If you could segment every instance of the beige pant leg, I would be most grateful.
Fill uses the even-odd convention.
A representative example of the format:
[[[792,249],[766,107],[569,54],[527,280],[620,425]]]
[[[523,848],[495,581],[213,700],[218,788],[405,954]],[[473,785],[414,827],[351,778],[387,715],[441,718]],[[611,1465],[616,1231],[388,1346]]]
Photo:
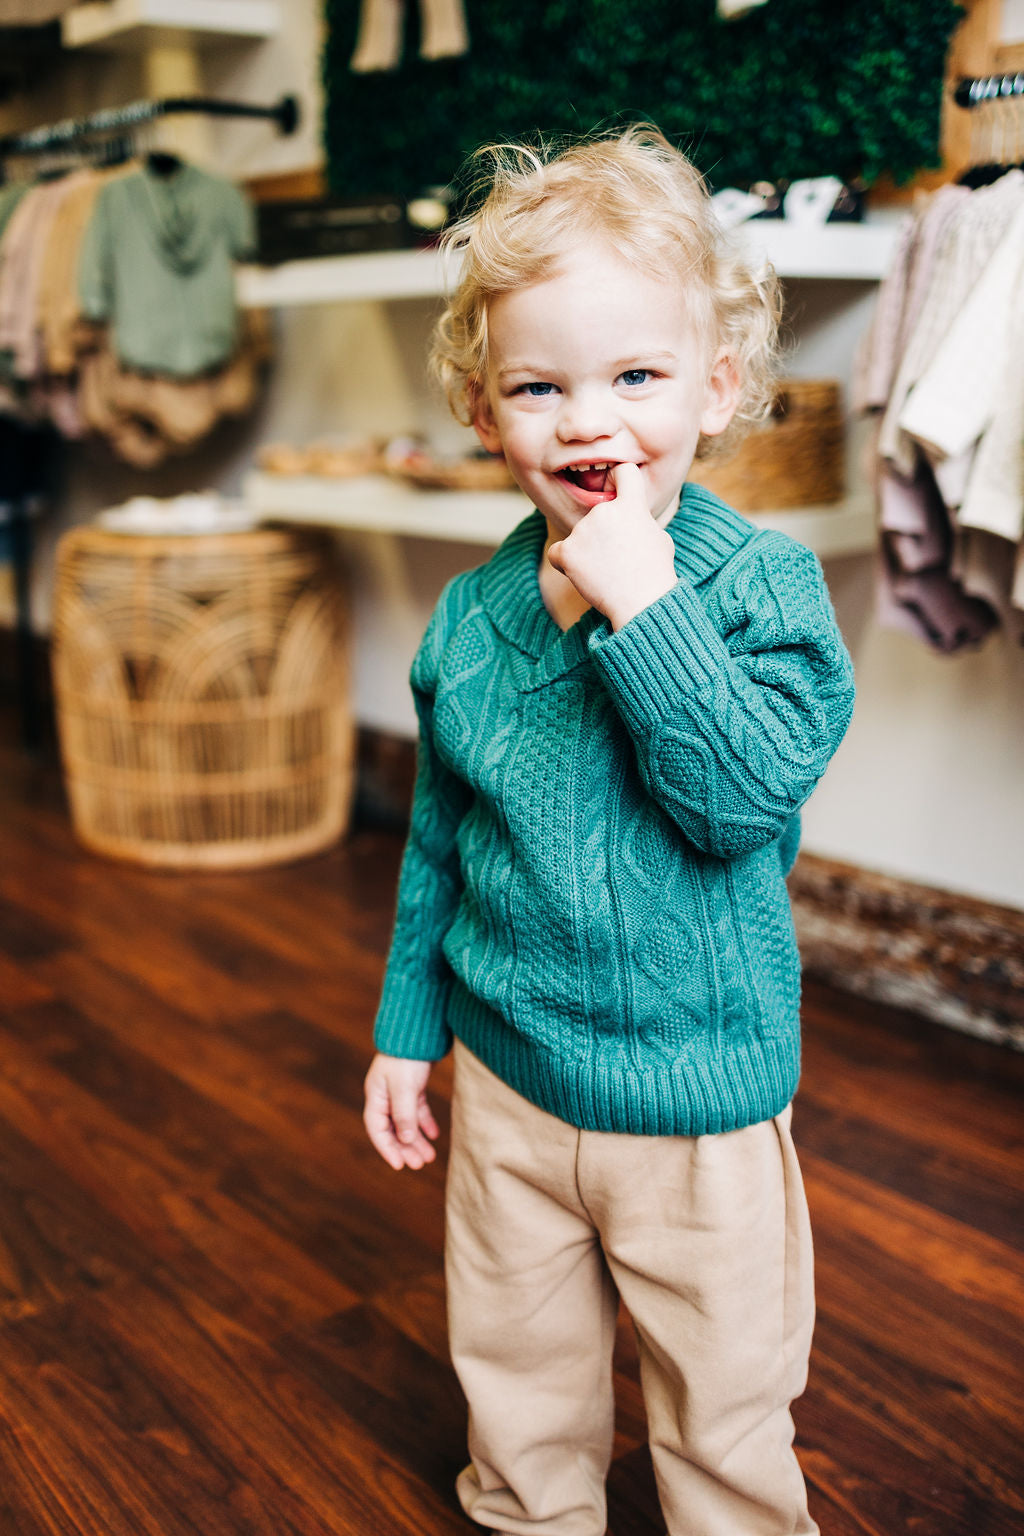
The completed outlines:
[[[611,1457],[614,1411],[611,1367],[617,1300],[596,1234],[580,1201],[575,1179],[580,1132],[525,1101],[456,1042],[452,1133],[447,1187],[446,1274],[452,1359],[468,1402],[471,1465],[458,1477],[457,1490],[465,1511],[481,1525],[512,1536],[605,1536],[605,1478]]]
[[[775,1119],[732,1133],[692,1138],[584,1137],[579,1167],[581,1192],[600,1229],[610,1269],[636,1327],[654,1468],[669,1536],[810,1536],[818,1530],[807,1512],[805,1484],[792,1447],[791,1401],[804,1390],[814,1313],[810,1223],[786,1110]]]

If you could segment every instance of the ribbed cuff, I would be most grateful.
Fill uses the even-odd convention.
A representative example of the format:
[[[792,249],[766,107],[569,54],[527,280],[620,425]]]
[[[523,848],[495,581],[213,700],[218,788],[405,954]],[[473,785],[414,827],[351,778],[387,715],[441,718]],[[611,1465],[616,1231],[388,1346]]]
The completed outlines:
[[[427,981],[386,978],[374,1028],[374,1042],[376,1049],[386,1054],[411,1060],[436,1061],[445,1056],[451,1047],[452,1036],[446,1020],[447,1006],[450,984],[438,985]]]
[[[683,697],[708,698],[728,663],[728,652],[703,609],[693,587],[681,581],[671,591],[639,613],[616,633],[602,627],[590,638],[590,651],[617,704],[628,728],[637,729],[659,720]]]

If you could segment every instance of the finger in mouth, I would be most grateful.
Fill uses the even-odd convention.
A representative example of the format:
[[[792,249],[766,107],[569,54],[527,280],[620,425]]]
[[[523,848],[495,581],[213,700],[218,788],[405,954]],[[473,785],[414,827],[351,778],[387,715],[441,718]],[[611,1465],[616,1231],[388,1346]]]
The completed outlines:
[[[614,481],[610,472],[615,466],[613,462],[598,461],[588,464],[580,464],[568,466],[560,473],[573,484],[590,493],[595,494],[614,489]]]

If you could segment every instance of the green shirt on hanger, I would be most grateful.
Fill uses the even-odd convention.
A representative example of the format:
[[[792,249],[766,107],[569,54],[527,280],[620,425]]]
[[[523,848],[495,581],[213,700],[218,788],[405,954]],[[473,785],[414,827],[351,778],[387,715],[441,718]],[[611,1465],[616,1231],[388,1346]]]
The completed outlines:
[[[233,262],[251,254],[256,243],[252,207],[237,186],[185,163],[168,175],[158,175],[148,167],[114,181],[102,190],[84,239],[79,266],[79,287],[82,311],[87,319],[109,322],[115,353],[123,366],[187,379],[220,367],[233,353],[238,335]]]

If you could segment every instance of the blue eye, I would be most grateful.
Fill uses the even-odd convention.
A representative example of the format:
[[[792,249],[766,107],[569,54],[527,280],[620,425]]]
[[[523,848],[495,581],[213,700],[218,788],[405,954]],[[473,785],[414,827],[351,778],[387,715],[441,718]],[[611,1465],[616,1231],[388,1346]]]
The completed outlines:
[[[623,382],[628,386],[636,386],[641,385],[647,382],[650,376],[650,371],[646,369],[630,369],[624,371],[620,376]]]
[[[538,381],[532,381],[520,387],[520,392],[527,393],[535,397],[540,397],[548,395],[553,391],[554,387],[551,383]]]

